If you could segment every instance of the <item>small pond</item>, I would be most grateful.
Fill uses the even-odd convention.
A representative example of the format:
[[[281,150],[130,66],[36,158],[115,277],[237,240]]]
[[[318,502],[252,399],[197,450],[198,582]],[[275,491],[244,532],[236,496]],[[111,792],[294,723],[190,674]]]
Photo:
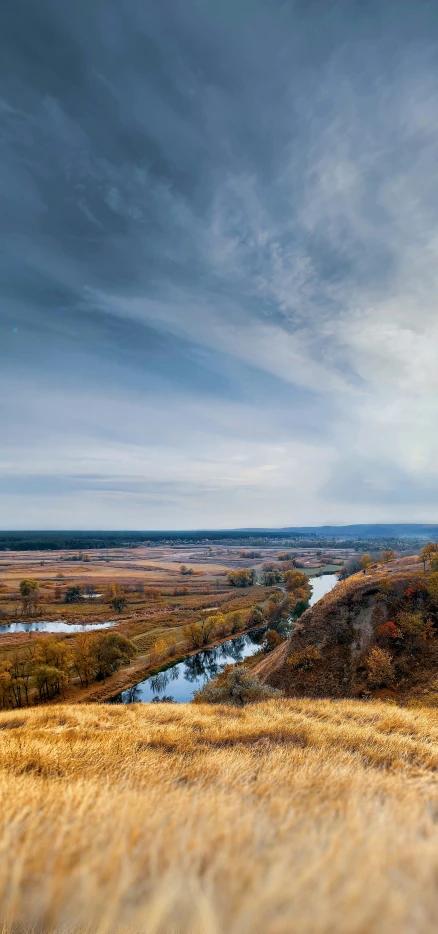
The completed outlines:
[[[205,683],[218,675],[225,666],[237,663],[254,654],[261,648],[267,626],[239,635],[217,646],[202,650],[180,662],[173,664],[163,671],[142,681],[112,698],[110,702],[127,704],[140,702],[144,703],[166,699],[181,703],[190,702],[196,692],[202,688]],[[336,585],[338,576],[331,574],[311,578],[313,592],[309,602],[311,606]],[[285,637],[291,629],[292,623],[284,623],[274,627]]]
[[[114,621],[91,624],[71,624],[61,621],[36,621],[34,622],[17,622],[9,624],[0,624],[0,634],[6,633],[29,632],[68,633],[73,633],[91,631],[95,631],[109,628],[117,624]]]
[[[311,578],[312,590],[312,594],[309,602],[309,606],[312,606],[326,594],[331,591],[338,581],[338,578],[336,574],[323,574]]]

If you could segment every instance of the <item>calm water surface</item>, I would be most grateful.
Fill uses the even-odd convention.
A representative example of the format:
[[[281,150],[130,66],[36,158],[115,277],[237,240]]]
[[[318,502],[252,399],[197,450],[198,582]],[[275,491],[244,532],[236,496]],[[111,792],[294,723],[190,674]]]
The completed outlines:
[[[0,625],[0,633],[33,632],[42,632],[55,633],[59,632],[66,633],[70,633],[100,630],[109,628],[117,624],[113,621],[94,624],[69,624],[62,621],[36,621],[34,622],[19,622]]]
[[[311,578],[312,588],[312,595],[309,601],[309,606],[312,606],[327,593],[332,590],[338,581],[337,575],[333,574],[327,574]]]
[[[218,675],[228,665],[237,663],[254,654],[261,648],[267,626],[238,636],[217,646],[203,650],[157,674],[142,681],[111,699],[111,703],[128,703],[147,702],[168,699],[180,703],[190,702],[195,693],[203,687],[205,683]],[[309,603],[312,605],[337,584],[337,575],[327,575],[311,578],[313,590]],[[292,627],[283,624],[282,636]]]

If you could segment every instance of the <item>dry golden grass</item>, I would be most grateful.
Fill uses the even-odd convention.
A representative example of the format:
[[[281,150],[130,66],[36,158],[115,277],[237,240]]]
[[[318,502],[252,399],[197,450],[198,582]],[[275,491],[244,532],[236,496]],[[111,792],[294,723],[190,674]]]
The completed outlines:
[[[244,708],[173,706],[62,706],[0,714],[0,891],[4,934],[11,932],[86,932],[90,934],[262,934],[409,934],[435,931],[438,923],[438,712],[424,709],[404,710],[387,705],[344,701],[280,701]]]

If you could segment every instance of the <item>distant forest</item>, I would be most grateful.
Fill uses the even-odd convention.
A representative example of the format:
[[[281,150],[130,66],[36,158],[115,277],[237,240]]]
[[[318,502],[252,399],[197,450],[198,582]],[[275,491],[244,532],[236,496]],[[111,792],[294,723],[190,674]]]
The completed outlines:
[[[206,542],[255,544],[260,545],[275,541],[302,547],[332,546],[353,548],[385,543],[391,547],[411,549],[425,541],[438,541],[438,525],[416,524],[399,524],[299,527],[276,529],[260,529],[161,531],[98,531],[0,531],[0,551],[45,550],[64,550],[102,549],[122,547],[137,547],[141,544],[176,543],[202,544]]]

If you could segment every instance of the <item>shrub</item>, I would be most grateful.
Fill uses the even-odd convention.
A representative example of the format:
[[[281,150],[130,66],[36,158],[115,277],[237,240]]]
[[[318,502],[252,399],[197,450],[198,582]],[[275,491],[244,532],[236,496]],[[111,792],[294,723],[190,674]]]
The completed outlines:
[[[426,583],[427,591],[433,604],[438,607],[438,571],[433,570],[433,571],[429,576]],[[438,560],[434,558],[433,561]]]
[[[256,574],[255,570],[246,568],[236,571],[231,571],[227,576],[228,585],[236,587],[246,587],[255,584]]]
[[[308,608],[308,600],[299,600],[295,606],[294,609],[294,617],[299,618]]]
[[[283,582],[283,576],[282,571],[274,566],[267,566],[265,565],[263,569],[263,581],[264,585],[270,587],[276,585]]]
[[[376,631],[376,636],[380,639],[386,641],[390,640],[394,640],[398,638],[402,638],[402,631],[393,621],[389,621],[380,625],[379,625]]]
[[[257,605],[251,610],[250,617],[249,622],[250,622],[256,625],[261,625],[265,622],[265,618],[264,613],[262,607]]]
[[[406,644],[413,648],[419,649],[423,646],[425,642],[433,638],[435,630],[431,621],[426,619],[419,613],[402,613],[399,618],[398,621],[401,632]]]
[[[208,682],[200,691],[195,694],[194,703],[227,704],[242,707],[249,703],[260,701],[274,697],[280,697],[283,693],[267,685],[263,684],[257,679],[251,676],[240,666],[235,666],[227,669],[218,679]]]
[[[74,586],[67,588],[64,598],[64,602],[68,604],[80,602],[82,599],[82,592],[80,586]]]
[[[126,597],[122,595],[118,595],[111,600],[111,607],[120,614],[126,606],[127,602]]]
[[[321,659],[321,652],[314,646],[308,646],[301,650],[293,653],[292,653],[287,662],[288,665],[294,669],[310,670],[314,667],[315,663]]]
[[[380,580],[379,585],[379,589],[384,595],[384,593],[388,593],[392,591],[393,587],[391,579],[388,577],[384,577]]]
[[[377,647],[373,647],[370,652],[367,659],[368,681],[370,686],[377,688],[383,686],[389,686],[393,683],[394,677],[394,670],[392,658],[389,652],[383,649]]]
[[[144,589],[144,593],[145,599],[153,601],[157,601],[161,600],[161,594],[159,590],[153,587],[145,586]]]
[[[266,632],[265,637],[263,644],[264,651],[268,653],[274,650],[277,646],[281,644],[282,640],[279,634],[274,630],[271,629]]]

